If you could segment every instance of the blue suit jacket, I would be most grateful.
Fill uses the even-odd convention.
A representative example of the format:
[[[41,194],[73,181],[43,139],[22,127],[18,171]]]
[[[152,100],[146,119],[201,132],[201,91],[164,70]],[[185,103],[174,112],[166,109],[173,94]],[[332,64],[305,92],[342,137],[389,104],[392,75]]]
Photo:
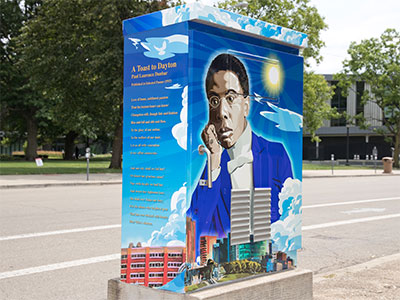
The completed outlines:
[[[221,169],[218,179],[214,181],[211,189],[206,186],[202,186],[198,185],[192,195],[191,204],[186,215],[196,222],[196,256],[199,256],[199,246],[200,236],[209,235],[224,239],[230,231],[230,220],[231,180],[227,168],[227,163],[230,159],[226,150],[224,150],[221,159]],[[253,173],[253,182],[255,188],[271,188],[271,224],[280,218],[278,202],[278,195],[282,188],[284,181],[289,177],[293,177],[292,172],[291,163],[285,149],[282,144],[278,143],[270,142],[252,133]],[[200,177],[207,180],[207,166]]]

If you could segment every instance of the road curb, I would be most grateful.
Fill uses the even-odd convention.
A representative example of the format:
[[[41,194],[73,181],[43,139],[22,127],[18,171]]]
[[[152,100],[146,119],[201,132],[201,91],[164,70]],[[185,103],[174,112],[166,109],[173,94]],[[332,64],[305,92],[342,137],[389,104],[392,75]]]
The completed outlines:
[[[105,185],[122,184],[122,181],[96,181],[90,182],[70,182],[50,183],[30,184],[8,185],[0,185],[0,190],[3,189],[15,189],[34,188],[43,188],[50,187],[71,186],[84,186],[101,185]]]

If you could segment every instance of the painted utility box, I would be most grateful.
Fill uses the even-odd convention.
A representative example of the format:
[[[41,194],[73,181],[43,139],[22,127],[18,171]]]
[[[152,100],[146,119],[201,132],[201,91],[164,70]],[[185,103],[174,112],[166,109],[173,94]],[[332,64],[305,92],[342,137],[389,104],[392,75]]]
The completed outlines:
[[[301,246],[302,116],[303,60],[298,51],[307,45],[307,36],[301,33],[212,7],[195,3],[173,8],[124,21],[124,101],[121,281],[180,292],[191,291],[206,286],[259,274],[265,274],[293,268],[297,265],[297,251]]]

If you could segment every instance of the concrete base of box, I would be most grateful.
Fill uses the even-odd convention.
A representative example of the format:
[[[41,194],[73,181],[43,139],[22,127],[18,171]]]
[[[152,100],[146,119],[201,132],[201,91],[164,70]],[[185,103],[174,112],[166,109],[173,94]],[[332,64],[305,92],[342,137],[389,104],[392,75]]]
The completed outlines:
[[[177,300],[194,300],[205,299],[209,300],[214,299],[223,300],[250,299],[255,300],[262,299],[285,300],[312,300],[313,296],[312,287],[313,289],[312,272],[308,270],[295,269],[293,270],[237,281],[233,283],[220,284],[194,292],[183,294],[160,290],[137,285],[127,284],[117,279],[111,279],[108,283],[108,300],[142,300],[146,299]]]

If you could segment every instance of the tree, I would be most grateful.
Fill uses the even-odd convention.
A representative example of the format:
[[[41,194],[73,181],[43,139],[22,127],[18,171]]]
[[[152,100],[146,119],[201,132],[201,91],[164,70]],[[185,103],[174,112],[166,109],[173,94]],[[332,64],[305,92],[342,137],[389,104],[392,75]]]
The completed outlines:
[[[63,129],[66,136],[65,157],[69,158],[72,154],[74,139],[79,135],[95,138],[101,133],[114,131],[113,154],[110,167],[121,168],[122,143],[122,123],[123,51],[122,20],[156,10],[166,5],[165,2],[152,1],[128,0],[119,1],[111,0],[104,0],[100,3],[95,0],[58,0],[56,1],[45,1],[38,17],[25,25],[21,42],[24,47],[24,61],[30,65],[29,74],[31,83],[48,101],[54,122]]]
[[[334,95],[333,86],[329,86],[323,76],[315,74],[312,72],[304,72],[304,83],[305,81],[303,92],[304,96],[303,113],[303,118],[304,126],[311,134],[311,141],[320,141],[320,138],[316,134],[317,129],[323,125],[323,121],[332,118],[338,118],[340,115],[335,108],[331,108],[327,101]]]
[[[93,34],[95,17],[93,11],[96,7],[95,1],[69,1],[59,0],[57,1],[45,1],[37,17],[27,22],[22,31],[20,42],[23,64],[28,66],[27,71],[30,79],[29,83],[46,100],[51,119],[56,127],[60,128],[60,133],[65,134],[65,159],[71,159],[74,152],[74,141],[80,135],[95,138],[101,124],[108,124],[108,115],[101,114],[103,99],[95,96],[93,85],[94,79],[88,72],[88,61],[92,55],[95,38]],[[105,122],[96,122],[96,116]],[[112,116],[112,106],[109,111]]]
[[[11,1],[0,0],[1,21],[0,34],[1,51],[0,55],[1,63],[0,78],[1,100],[1,113],[2,129],[6,131],[19,131],[27,134],[27,146],[25,156],[26,160],[33,160],[37,155],[37,137],[39,128],[39,124],[43,119],[45,115],[45,104],[43,98],[33,90],[29,83],[28,77],[25,71],[25,67],[20,60],[20,49],[18,48],[17,41],[20,34],[20,30],[24,23],[35,16],[42,1],[25,0],[27,1],[16,0]]]
[[[257,19],[292,29],[308,34],[309,43],[308,47],[303,50],[304,59],[313,58],[318,62],[320,62],[322,58],[320,54],[320,50],[325,44],[320,38],[320,32],[325,29],[327,29],[327,26],[315,7],[309,5],[310,0],[299,0],[295,1],[291,0],[253,0],[247,1],[247,6],[241,5],[241,1],[231,0],[220,3],[220,7],[231,11]],[[308,67],[308,62],[305,63]]]
[[[365,90],[362,96],[362,103],[373,102],[380,108],[382,112],[379,120],[386,129],[373,129],[391,141],[394,146],[394,156],[395,166],[399,168],[400,140],[400,33],[394,29],[386,29],[380,38],[372,38],[364,40],[359,43],[352,42],[349,47],[348,52],[350,58],[343,61],[343,71],[335,75],[344,92],[348,91],[351,84],[357,81],[363,81],[371,88]],[[369,127],[368,122],[361,113],[358,117],[364,127]]]
[[[99,49],[98,53],[92,58],[90,69],[94,75],[98,74],[99,78],[96,85],[99,97],[104,97],[107,101],[113,107],[115,112],[111,129],[114,134],[114,138],[112,148],[112,155],[110,168],[121,168],[122,150],[123,89],[123,45],[122,24],[123,20],[144,14],[160,10],[167,7],[167,1],[128,1],[130,0],[119,1],[107,0],[102,3],[103,8],[102,19],[97,20],[96,27],[96,35],[98,38],[97,46]]]

